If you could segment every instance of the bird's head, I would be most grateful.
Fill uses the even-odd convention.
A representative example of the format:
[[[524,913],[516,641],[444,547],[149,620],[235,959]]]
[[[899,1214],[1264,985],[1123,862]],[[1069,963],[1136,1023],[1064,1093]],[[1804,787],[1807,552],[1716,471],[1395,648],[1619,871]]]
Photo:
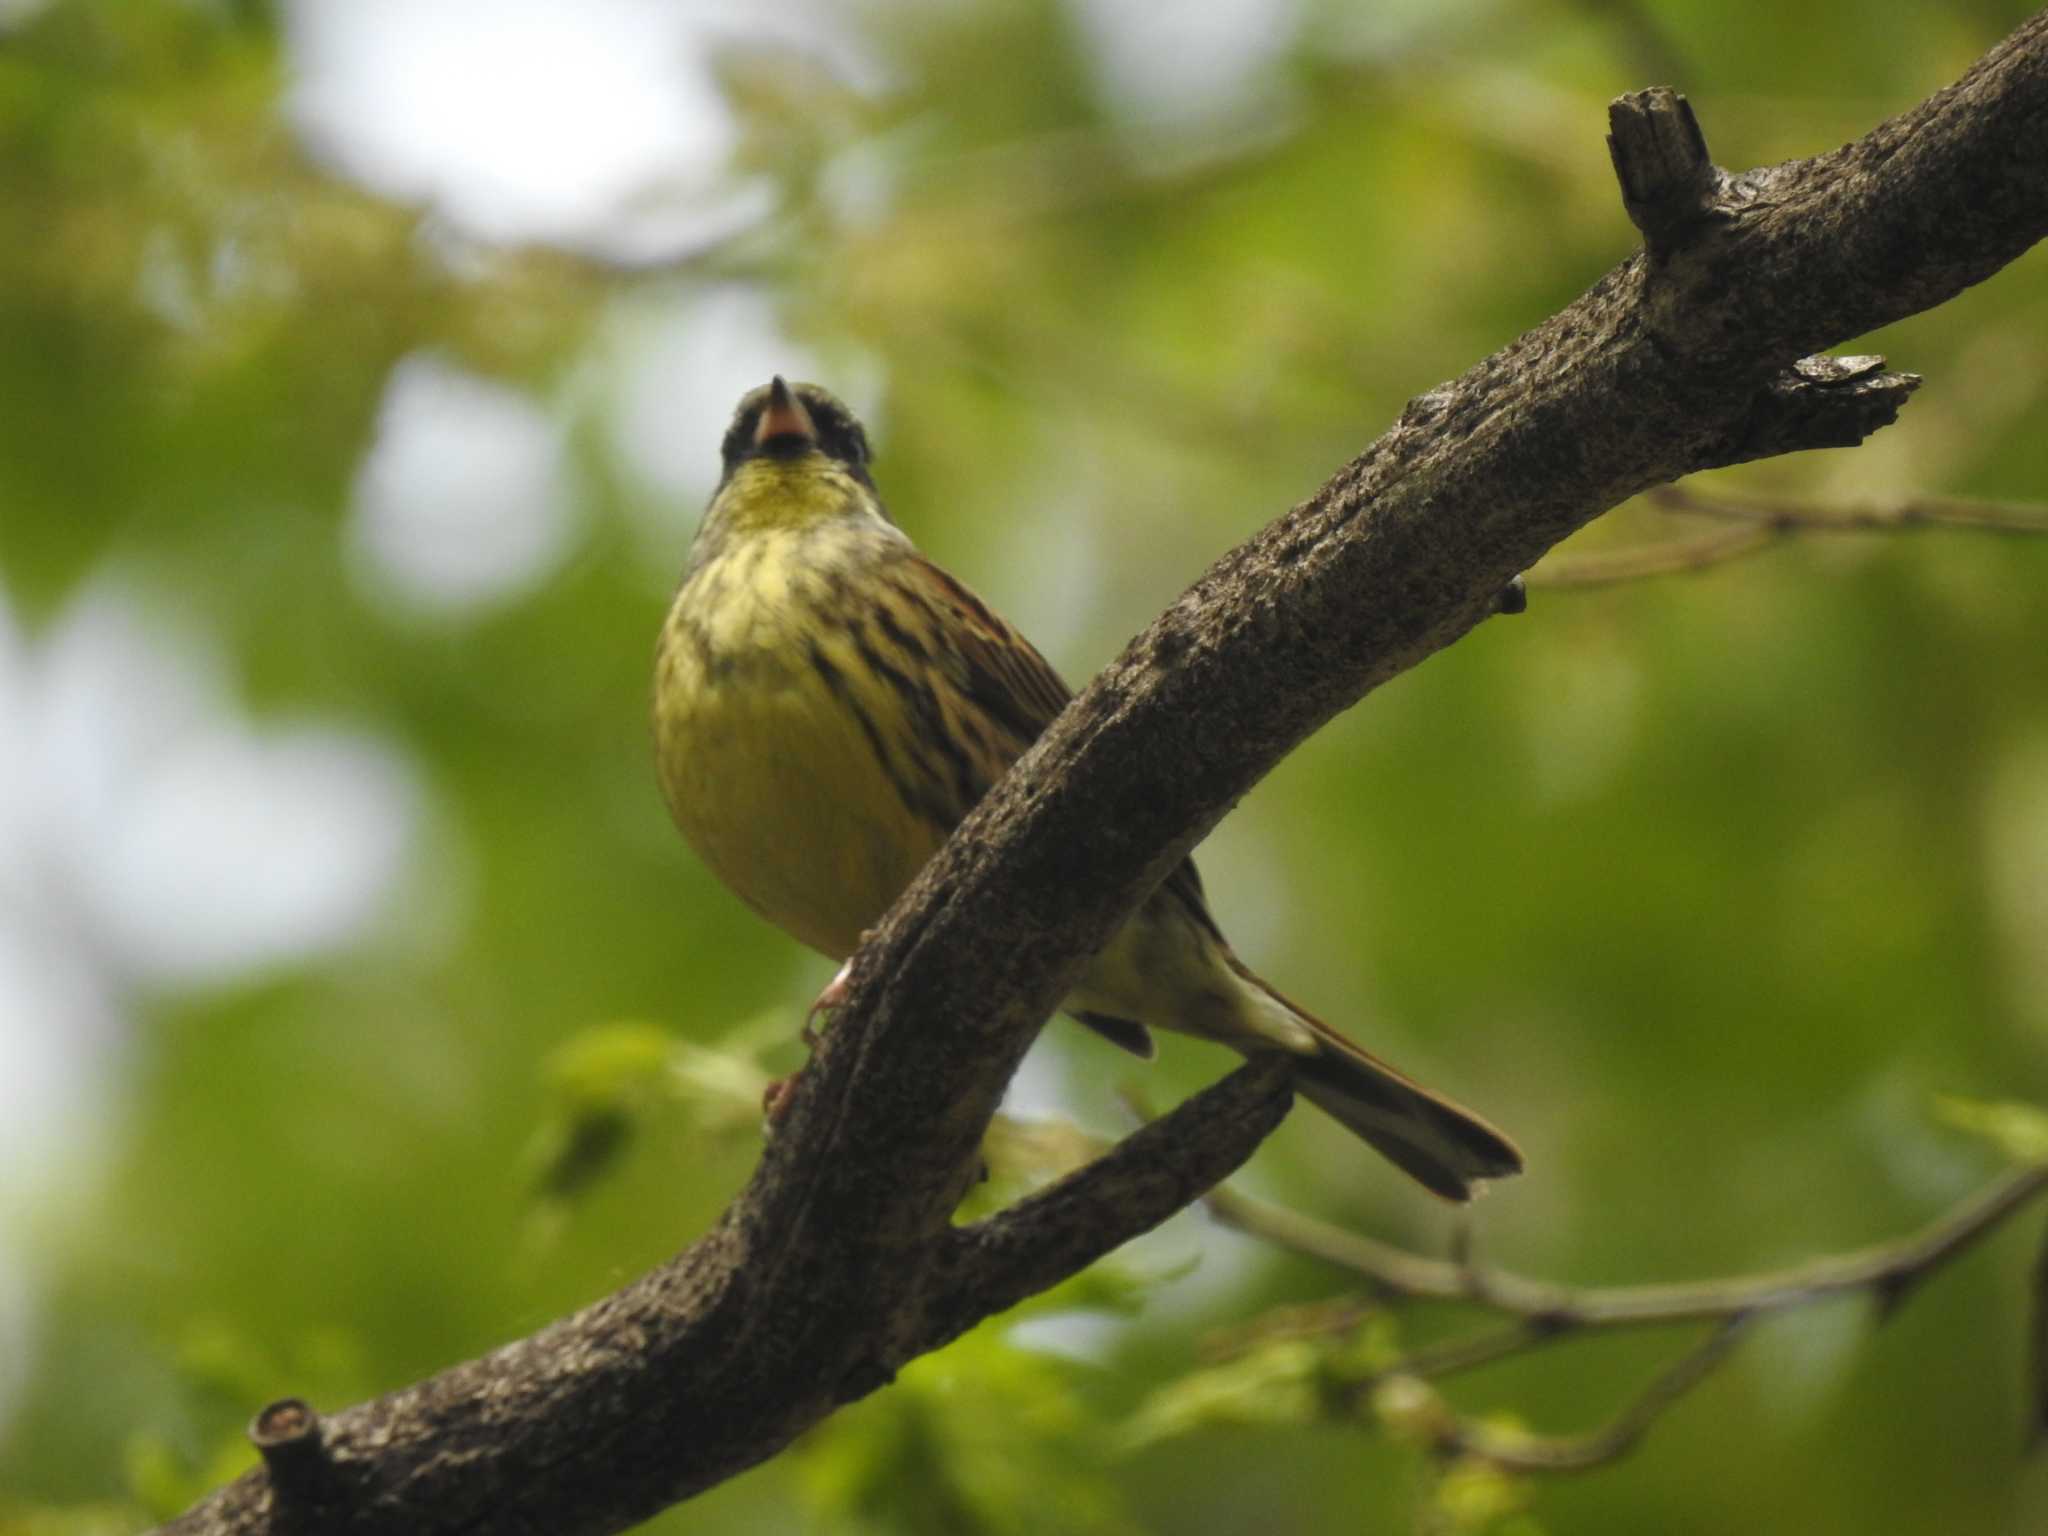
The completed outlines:
[[[807,383],[788,384],[779,374],[769,383],[750,391],[740,402],[721,446],[725,479],[729,480],[747,461],[759,459],[795,461],[817,453],[865,484],[871,484],[868,471],[870,451],[864,428],[842,401],[821,386]]]

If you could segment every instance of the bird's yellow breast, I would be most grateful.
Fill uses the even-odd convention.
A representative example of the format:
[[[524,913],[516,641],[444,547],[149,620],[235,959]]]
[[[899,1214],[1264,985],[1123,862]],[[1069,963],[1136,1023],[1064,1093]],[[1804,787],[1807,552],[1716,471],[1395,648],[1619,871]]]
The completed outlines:
[[[937,847],[940,833],[907,806],[890,775],[888,752],[900,707],[867,676],[845,607],[858,600],[861,572],[902,544],[901,535],[880,520],[783,519],[734,533],[690,572],[674,603],[658,649],[654,710],[661,787],[678,826],[709,867],[756,911],[812,947],[834,958],[848,955]]]

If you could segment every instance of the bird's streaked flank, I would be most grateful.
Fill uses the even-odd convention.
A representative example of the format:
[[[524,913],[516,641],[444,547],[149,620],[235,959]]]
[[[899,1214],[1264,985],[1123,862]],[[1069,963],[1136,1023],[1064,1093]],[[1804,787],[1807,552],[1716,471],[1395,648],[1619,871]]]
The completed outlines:
[[[654,710],[660,782],[676,823],[713,871],[757,912],[816,950],[843,961],[971,808],[1065,705],[1070,692],[1042,656],[963,585],[923,557],[887,516],[869,474],[866,434],[845,406],[822,388],[777,379],[743,398],[723,443],[724,476],[699,529],[657,650]],[[1152,1054],[1150,1027],[1172,1029],[1252,1052],[1292,1056],[1297,1089],[1437,1195],[1463,1201],[1478,1181],[1519,1172],[1520,1152],[1486,1121],[1415,1083],[1283,997],[1235,957],[1208,910],[1193,861],[1184,859],[1093,961],[1064,1007],[1078,1020],[1141,1057]]]

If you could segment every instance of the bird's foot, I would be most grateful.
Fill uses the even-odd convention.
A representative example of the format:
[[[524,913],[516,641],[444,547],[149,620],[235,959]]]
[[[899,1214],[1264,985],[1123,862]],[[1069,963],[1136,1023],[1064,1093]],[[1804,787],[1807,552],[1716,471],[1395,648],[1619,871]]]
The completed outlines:
[[[831,1014],[844,1005],[850,992],[850,982],[853,960],[849,957],[808,1008],[799,1034],[807,1052],[814,1052],[822,1039],[823,1024],[829,1024]],[[763,1094],[763,1115],[772,1125],[786,1109],[803,1069],[770,1082]],[[870,933],[863,931],[859,942],[865,945]]]
[[[771,1080],[764,1089],[762,1099],[762,1109],[764,1118],[771,1130],[786,1111],[794,1096],[803,1069],[799,1068],[796,1072]]]
[[[803,1042],[807,1050],[815,1050],[821,1034],[819,1019],[824,1016],[829,1024],[829,1016],[845,1003],[849,990],[849,979],[852,963],[850,958],[839,969],[833,978],[812,1003],[807,1011],[800,1033]]]
[[[829,1015],[844,1004],[850,991],[850,977],[855,957],[850,955],[809,1007],[800,1034],[807,1049],[815,1049],[821,1034],[819,1020],[821,1015]],[[855,947],[855,954],[871,939],[873,930],[863,930]]]

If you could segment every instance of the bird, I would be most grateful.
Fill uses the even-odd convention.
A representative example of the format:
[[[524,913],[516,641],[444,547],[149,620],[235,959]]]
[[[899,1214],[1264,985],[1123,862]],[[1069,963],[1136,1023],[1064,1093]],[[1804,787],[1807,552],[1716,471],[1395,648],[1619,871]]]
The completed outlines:
[[[845,962],[955,826],[1061,711],[1071,692],[1044,656],[965,585],[922,554],[886,511],[873,479],[868,435],[853,413],[825,387],[776,378],[742,397],[721,443],[722,476],[696,532],[656,647],[653,722],[658,779],[673,820],[706,866],[761,917],[828,958]],[[1155,1027],[1219,1042],[1249,1056],[1278,1052],[1290,1062],[1293,1087],[1434,1194],[1454,1202],[1523,1167],[1519,1149],[1489,1122],[1409,1078],[1281,994],[1237,958],[1212,915],[1192,858],[1180,862],[1095,958],[1061,1007],[1073,1018],[1136,1056],[1151,1058]],[[845,964],[819,1005],[843,1000]]]

